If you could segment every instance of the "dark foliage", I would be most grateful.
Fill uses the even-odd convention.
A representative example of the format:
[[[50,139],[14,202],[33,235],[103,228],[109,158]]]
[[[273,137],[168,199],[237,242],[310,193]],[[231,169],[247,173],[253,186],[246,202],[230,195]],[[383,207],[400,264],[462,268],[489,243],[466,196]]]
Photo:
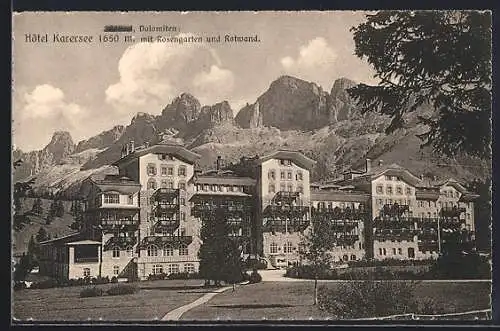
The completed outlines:
[[[125,284],[117,284],[108,289],[106,293],[111,296],[122,295],[133,294],[137,292],[139,288],[133,285]]]
[[[432,146],[434,151],[453,157],[459,152],[490,159],[491,155],[491,36],[491,13],[484,11],[382,11],[375,14],[367,15],[367,21],[353,28],[356,55],[367,60],[373,67],[380,82],[378,86],[370,86],[362,83],[348,91],[356,99],[364,112],[374,111],[391,116],[392,120],[387,129],[388,133],[404,126],[404,114],[415,111],[424,104],[430,104],[435,110],[434,116],[420,117],[420,121],[428,126],[429,130],[420,136],[423,141],[423,146]]]
[[[249,281],[251,284],[258,283],[262,281],[262,277],[258,272],[257,270],[253,270],[249,277]]]
[[[103,294],[103,290],[94,286],[95,287],[86,288],[82,289],[80,293],[80,297],[82,298],[91,297],[95,297],[102,296]]]

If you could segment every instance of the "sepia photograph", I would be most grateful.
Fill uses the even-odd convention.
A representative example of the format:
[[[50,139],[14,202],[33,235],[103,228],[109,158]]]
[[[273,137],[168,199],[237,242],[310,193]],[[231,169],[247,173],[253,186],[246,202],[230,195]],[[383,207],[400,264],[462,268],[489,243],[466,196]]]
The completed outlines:
[[[492,321],[492,249],[492,11],[471,10],[419,10],[339,11],[19,12],[12,13],[11,324],[156,322],[160,323],[315,321],[390,321],[394,323]]]

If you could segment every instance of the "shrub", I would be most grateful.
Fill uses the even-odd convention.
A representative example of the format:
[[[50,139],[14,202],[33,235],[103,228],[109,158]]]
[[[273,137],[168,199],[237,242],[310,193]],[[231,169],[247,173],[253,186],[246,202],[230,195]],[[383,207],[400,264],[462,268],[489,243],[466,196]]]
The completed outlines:
[[[118,283],[118,278],[115,276],[114,275],[111,279],[111,283]]]
[[[15,282],[13,288],[14,291],[17,291],[22,289],[26,289],[26,283],[23,281],[18,281],[20,282]]]
[[[367,280],[358,282],[341,283],[339,287],[335,289],[330,289],[324,286],[320,287],[318,297],[319,309],[326,311],[332,314],[334,318],[343,318],[347,319],[356,318],[363,318],[413,312],[417,309],[417,303],[414,298],[415,282],[390,282]]]
[[[264,270],[268,267],[266,262],[262,260],[254,259],[247,259],[244,264],[244,268],[253,270],[254,269],[260,270]]]
[[[166,278],[168,276],[164,273],[160,273],[156,274],[149,274],[147,278],[147,280],[153,281],[158,280],[162,280]]]
[[[98,285],[101,284],[106,284],[110,282],[109,276],[103,277],[98,276],[91,279],[91,283],[94,284]]]
[[[168,279],[196,279],[200,278],[200,277],[198,273],[193,273],[184,272],[180,273],[173,273],[168,275],[167,278]]]
[[[255,268],[250,275],[249,277],[249,281],[251,284],[258,283],[262,281],[262,277],[261,276],[257,271]]]
[[[95,297],[102,296],[103,294],[103,290],[94,286],[94,287],[85,288],[81,290],[80,295],[81,298],[91,297]]]
[[[57,287],[59,285],[56,279],[48,279],[43,281],[33,283],[30,288],[35,289],[45,289]]]
[[[132,294],[137,293],[138,289],[136,286],[127,284],[117,284],[108,289],[106,293],[111,296],[120,295]]]
[[[287,269],[285,276],[293,278],[312,279],[316,277],[313,267],[309,265],[300,265],[298,266],[293,266]],[[324,270],[320,270],[317,276],[319,280],[320,279],[338,279],[338,276],[336,270],[331,270],[326,269]]]

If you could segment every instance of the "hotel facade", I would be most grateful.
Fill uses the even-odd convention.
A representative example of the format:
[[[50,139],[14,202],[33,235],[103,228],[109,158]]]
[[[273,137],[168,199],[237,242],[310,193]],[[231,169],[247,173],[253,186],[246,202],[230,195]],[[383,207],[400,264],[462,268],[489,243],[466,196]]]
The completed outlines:
[[[202,243],[200,232],[203,225],[209,225],[217,215],[223,215],[230,229],[228,235],[238,242],[243,258],[256,257],[265,261],[270,268],[278,268],[301,262],[300,250],[304,235],[315,222],[328,222],[333,231],[331,253],[335,263],[367,259],[426,259],[437,258],[446,242],[453,241],[470,250],[474,244],[474,201],[478,196],[466,190],[464,186],[452,179],[441,180],[418,177],[396,164],[384,165],[381,161],[375,166],[367,159],[365,169],[348,171],[339,179],[325,183],[311,183],[310,173],[316,162],[298,151],[277,151],[266,156],[250,158],[243,157],[237,164],[224,165],[219,157],[214,170],[201,172],[196,165],[201,156],[178,145],[166,143],[136,147],[131,142],[123,147],[121,158],[112,164],[118,168],[118,175],[91,176],[82,183],[81,194],[84,202],[85,216],[82,230],[72,235],[41,243],[40,273],[63,279],[103,276],[132,279],[146,279],[149,275],[161,273],[197,272],[199,267],[198,251]]]

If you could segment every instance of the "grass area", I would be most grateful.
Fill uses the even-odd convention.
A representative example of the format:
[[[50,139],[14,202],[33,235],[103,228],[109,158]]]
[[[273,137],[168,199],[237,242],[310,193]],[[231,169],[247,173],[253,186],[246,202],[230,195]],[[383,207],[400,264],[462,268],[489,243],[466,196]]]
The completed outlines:
[[[180,319],[185,320],[281,320],[329,319],[329,315],[313,306],[313,282],[262,282],[264,283],[252,284],[238,287],[235,292],[227,291],[215,297],[210,301],[185,313]],[[486,282],[477,283],[418,283],[415,293],[418,300],[426,300],[430,298],[443,307],[442,313],[451,313],[490,308],[490,283]],[[340,283],[320,283],[320,286],[339,287]]]
[[[147,320],[161,319],[166,313],[172,310],[195,300],[211,289],[203,289],[203,281],[197,280],[160,280],[158,281],[148,281],[136,283],[140,289],[137,293],[129,295],[80,298],[79,293],[85,286],[33,290],[29,289],[13,292],[13,306],[12,316],[17,319],[24,320],[31,318],[35,321],[74,321],[97,320],[101,318],[106,321]],[[105,291],[114,284],[97,285]]]

